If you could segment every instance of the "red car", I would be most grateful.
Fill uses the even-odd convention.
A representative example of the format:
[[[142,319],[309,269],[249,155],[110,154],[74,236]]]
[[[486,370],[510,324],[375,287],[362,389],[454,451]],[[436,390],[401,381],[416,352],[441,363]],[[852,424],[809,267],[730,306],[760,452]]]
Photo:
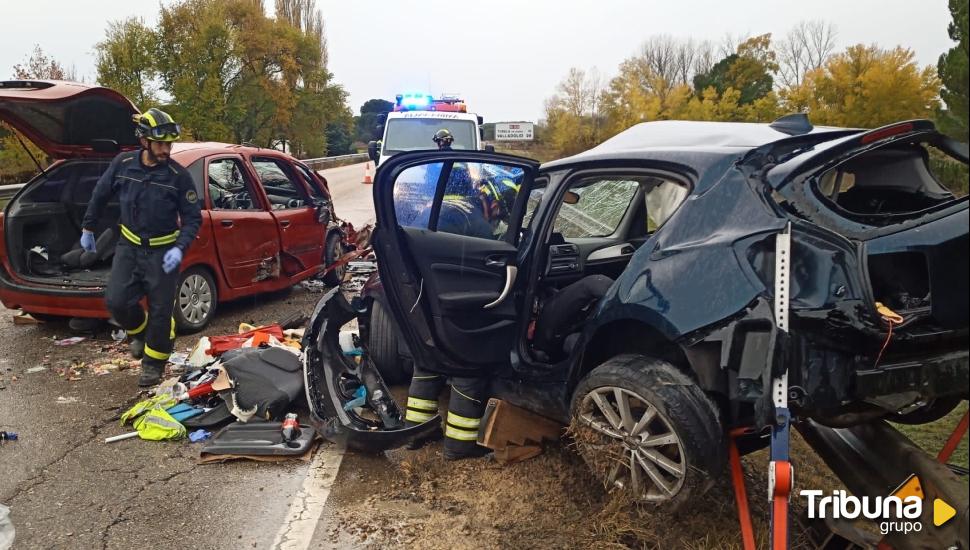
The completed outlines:
[[[0,226],[0,299],[7,308],[19,308],[37,317],[70,317],[109,318],[103,297],[118,231],[119,204],[110,202],[97,232],[98,254],[79,257],[80,223],[97,180],[118,152],[138,147],[131,116],[138,111],[126,97],[110,89],[60,81],[0,81],[0,119],[24,134],[56,161],[28,182],[6,206]],[[201,230],[183,260],[175,312],[176,325],[183,333],[199,330],[211,320],[219,303],[259,293],[283,289],[317,274],[345,252],[344,232],[335,217],[327,182],[301,162],[276,150],[219,143],[178,143],[171,157],[189,170],[204,201]],[[337,284],[343,275],[341,267],[326,273],[325,282]]]

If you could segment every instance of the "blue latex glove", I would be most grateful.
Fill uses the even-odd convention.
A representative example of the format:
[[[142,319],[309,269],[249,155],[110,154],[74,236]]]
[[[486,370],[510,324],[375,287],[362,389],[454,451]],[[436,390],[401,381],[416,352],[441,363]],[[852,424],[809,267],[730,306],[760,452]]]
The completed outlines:
[[[183,257],[182,251],[177,247],[173,247],[166,252],[163,258],[162,266],[165,273],[170,273],[179,267]]]
[[[92,231],[82,230],[82,234],[80,239],[80,243],[83,250],[93,253],[97,252],[96,251],[95,237]]]

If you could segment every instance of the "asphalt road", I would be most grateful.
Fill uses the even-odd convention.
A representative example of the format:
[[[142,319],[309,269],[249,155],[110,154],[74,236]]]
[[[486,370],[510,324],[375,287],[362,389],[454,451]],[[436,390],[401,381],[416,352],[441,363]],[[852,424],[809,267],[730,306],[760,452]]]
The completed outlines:
[[[19,440],[0,445],[0,502],[10,507],[17,534],[14,548],[293,548],[305,548],[319,537],[317,517],[305,515],[306,510],[321,512],[320,506],[306,507],[311,499],[319,501],[333,481],[341,455],[325,444],[313,462],[196,464],[200,443],[128,440],[106,445],[104,438],[131,430],[118,425],[118,415],[143,396],[135,384],[137,370],[121,370],[98,376],[89,368],[81,368],[78,377],[62,371],[71,365],[96,365],[125,356],[113,348],[107,331],[71,346],[54,346],[54,341],[71,335],[65,323],[14,325],[11,310],[0,309],[0,430],[19,432]],[[320,295],[297,287],[291,291],[259,296],[223,306],[205,334],[235,333],[238,323],[269,324],[298,311],[310,313]],[[339,215],[359,226],[374,219],[369,185],[362,185],[363,163],[325,171]],[[179,335],[176,350],[189,349],[200,335]],[[326,543],[313,542],[311,547],[334,547],[332,533]]]

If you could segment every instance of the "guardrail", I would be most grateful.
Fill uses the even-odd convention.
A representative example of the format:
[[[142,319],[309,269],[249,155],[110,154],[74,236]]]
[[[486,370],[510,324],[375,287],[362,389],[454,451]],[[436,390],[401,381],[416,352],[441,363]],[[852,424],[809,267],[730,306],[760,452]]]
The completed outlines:
[[[17,184],[4,185],[0,186],[0,201],[10,200],[25,184],[21,183]]]
[[[369,160],[369,157],[367,153],[359,153],[357,154],[353,154],[311,159],[303,159],[302,162],[314,170],[318,170],[344,163],[350,163],[361,162]]]

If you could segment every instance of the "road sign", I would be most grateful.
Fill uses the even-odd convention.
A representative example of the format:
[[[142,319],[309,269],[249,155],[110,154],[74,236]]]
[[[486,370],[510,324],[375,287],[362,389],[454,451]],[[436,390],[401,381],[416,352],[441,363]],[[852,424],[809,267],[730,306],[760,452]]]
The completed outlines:
[[[534,126],[532,122],[500,122],[495,124],[495,141],[532,141],[534,138]]]

